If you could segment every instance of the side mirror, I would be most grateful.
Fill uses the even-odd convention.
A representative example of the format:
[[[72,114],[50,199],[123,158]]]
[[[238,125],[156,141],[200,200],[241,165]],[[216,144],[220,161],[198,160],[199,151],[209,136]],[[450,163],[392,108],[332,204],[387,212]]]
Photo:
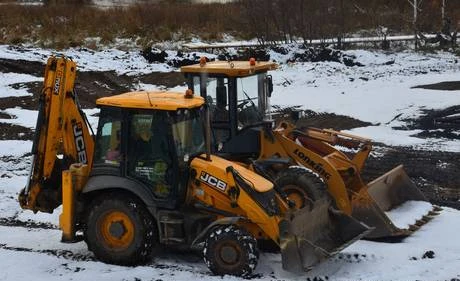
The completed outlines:
[[[267,84],[268,88],[267,86],[268,91],[267,96],[270,97],[271,97],[271,95],[273,91],[273,80],[271,75],[267,75],[266,78],[267,80]]]

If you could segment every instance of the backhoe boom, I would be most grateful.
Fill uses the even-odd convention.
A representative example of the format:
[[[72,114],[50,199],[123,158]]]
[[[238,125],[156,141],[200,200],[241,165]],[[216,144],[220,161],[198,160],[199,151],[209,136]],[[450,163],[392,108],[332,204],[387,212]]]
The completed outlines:
[[[91,165],[94,148],[94,141],[91,135],[86,117],[79,105],[74,90],[74,84],[76,73],[76,64],[67,57],[49,57],[45,70],[44,84],[40,99],[39,111],[32,150],[32,166],[27,185],[20,193],[19,200],[21,207],[35,211],[51,212],[61,204],[61,172],[74,163],[79,163]]]

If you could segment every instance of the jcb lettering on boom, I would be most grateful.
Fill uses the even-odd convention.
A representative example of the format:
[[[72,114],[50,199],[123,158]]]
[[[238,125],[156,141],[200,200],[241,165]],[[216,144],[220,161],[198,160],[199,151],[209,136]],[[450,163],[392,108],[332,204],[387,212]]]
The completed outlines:
[[[60,81],[61,80],[60,77],[56,77],[54,84],[54,93],[55,95],[59,95]]]
[[[200,176],[200,180],[222,191],[225,191],[227,186],[227,183],[207,173],[203,171]]]
[[[87,164],[87,157],[85,148],[85,144],[83,136],[82,124],[80,122],[75,124],[74,124],[73,128],[75,145],[77,151],[78,159],[79,163],[86,164]]]

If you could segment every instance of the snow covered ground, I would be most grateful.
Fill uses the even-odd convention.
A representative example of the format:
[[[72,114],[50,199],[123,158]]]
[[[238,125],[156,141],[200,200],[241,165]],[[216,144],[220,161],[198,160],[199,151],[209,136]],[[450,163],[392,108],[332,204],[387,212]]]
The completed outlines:
[[[427,90],[411,88],[417,85],[460,80],[458,58],[450,53],[426,54],[416,54],[411,52],[387,53],[358,50],[345,52],[353,56],[365,66],[348,67],[340,63],[332,62],[304,63],[284,63],[273,74],[275,85],[272,104],[283,105],[302,105],[303,109],[340,114],[371,122],[372,126],[353,129],[351,132],[391,145],[409,146],[420,149],[460,152],[459,140],[421,138],[414,136],[418,131],[397,130],[393,128],[405,126],[405,119],[415,118],[421,115],[423,109],[440,109],[460,104],[460,91]],[[96,261],[83,242],[75,244],[60,244],[60,232],[57,228],[59,209],[52,215],[21,210],[16,200],[19,190],[25,185],[30,162],[31,141],[2,140],[0,147],[0,280],[128,280],[222,280],[221,276],[211,276],[199,257],[192,254],[168,253],[164,251],[148,265],[130,268],[109,265]],[[385,243],[360,241],[347,248],[340,254],[302,276],[296,276],[282,270],[280,256],[276,254],[262,254],[253,280],[460,280],[460,243],[457,238],[460,231],[460,211],[445,207],[439,215],[408,238],[399,243]],[[71,49],[63,52],[77,62],[80,71],[95,71],[114,70],[119,74],[132,75],[157,71],[176,71],[165,64],[150,64],[136,51],[122,51],[111,49],[96,51]],[[19,73],[0,73],[0,97],[14,97],[30,95],[27,88],[12,87],[13,84],[38,81],[43,78]],[[0,59],[19,59],[44,62],[53,51],[32,48],[0,46]],[[0,119],[1,123],[11,123],[34,129],[37,112],[16,107],[0,111],[16,118]],[[279,62],[286,62],[288,56],[272,52],[271,57]],[[97,118],[90,117],[90,122],[96,127]],[[225,277],[225,280],[241,280],[235,277]],[[98,110],[86,110],[90,116]],[[10,222],[19,222],[15,227]],[[460,135],[460,128],[455,132]],[[172,57],[176,52],[170,51]]]

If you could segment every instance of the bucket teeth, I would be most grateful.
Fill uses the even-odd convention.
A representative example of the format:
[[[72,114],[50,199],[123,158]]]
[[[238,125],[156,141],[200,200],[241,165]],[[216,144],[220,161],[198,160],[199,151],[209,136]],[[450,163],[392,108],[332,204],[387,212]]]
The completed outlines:
[[[443,210],[442,207],[435,205],[433,207],[433,211],[435,212],[439,212]]]
[[[415,224],[414,225],[410,225],[409,228],[410,231],[413,232],[418,230],[419,228],[420,230],[420,226],[419,226]]]
[[[424,217],[420,219],[415,222],[415,226],[416,225],[420,227],[427,223],[429,221],[424,218],[426,217]]]
[[[367,184],[367,191],[369,195],[369,199],[366,205],[358,201],[353,206],[353,217],[375,228],[366,238],[373,239],[377,239],[393,237],[403,237],[411,234],[429,221],[442,210],[440,207],[432,205],[405,172],[401,164],[378,178]],[[414,212],[414,217],[410,217],[412,205],[419,204],[414,202],[427,202],[425,203],[420,203],[426,211],[424,215],[417,211]],[[411,224],[408,228],[405,223],[400,226],[398,224],[399,217],[406,217],[411,219]],[[407,207],[403,206],[408,203]]]
[[[435,216],[429,215],[430,214],[423,216],[424,217],[422,218],[428,222],[432,220]]]

